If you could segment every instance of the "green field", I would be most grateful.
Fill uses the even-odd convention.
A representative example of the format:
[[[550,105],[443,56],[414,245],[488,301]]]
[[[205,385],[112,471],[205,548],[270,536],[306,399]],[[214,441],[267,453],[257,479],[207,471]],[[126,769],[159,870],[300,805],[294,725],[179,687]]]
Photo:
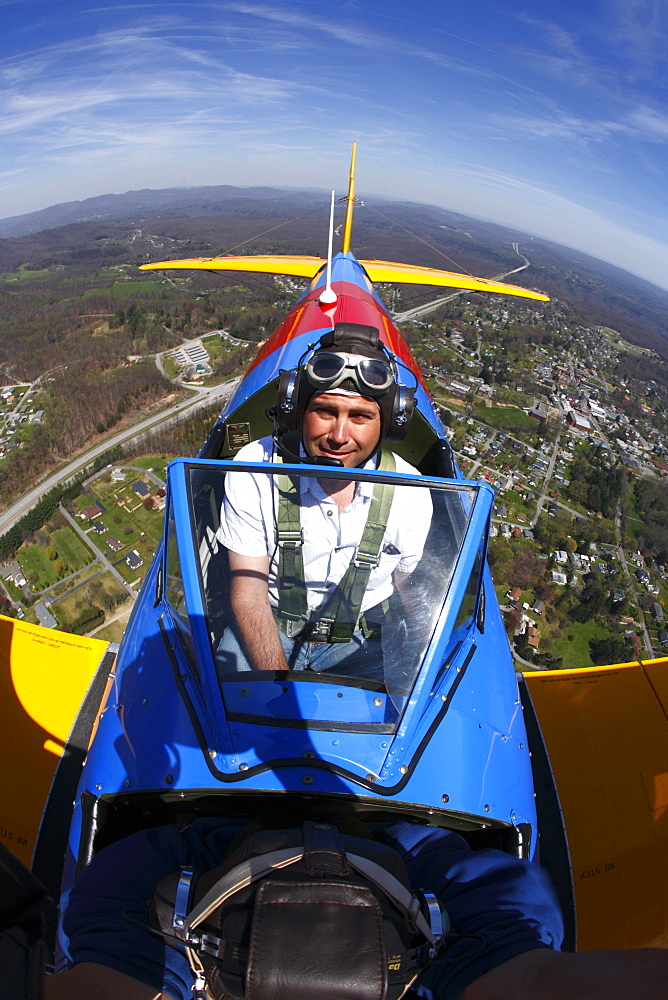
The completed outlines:
[[[24,573],[33,591],[41,591],[55,583],[61,576],[78,571],[93,561],[94,555],[68,524],[48,534],[48,540],[44,542],[25,544],[19,549],[18,558]],[[50,559],[47,553],[47,546],[53,547],[58,555],[54,559]],[[67,569],[59,571],[58,560],[64,560]]]
[[[162,363],[166,374],[170,378],[174,379],[179,375],[182,369],[173,358],[165,354],[162,359]]]
[[[535,432],[538,426],[538,422],[529,416],[522,410],[515,407],[506,407],[492,406],[490,407],[476,407],[473,414],[475,418],[503,431],[526,432]]]
[[[593,621],[586,623],[573,623],[564,629],[562,636],[552,644],[550,650],[554,657],[562,657],[563,661],[562,665],[563,669],[590,667],[594,666],[589,649],[589,640],[602,639],[610,635],[609,631],[603,624]],[[631,652],[629,646],[629,657]],[[567,638],[572,635],[572,639]]]
[[[133,466],[143,468],[153,472],[153,473],[164,481],[166,477],[165,472],[167,464],[173,459],[164,455],[146,455],[139,457],[134,457],[128,462]],[[128,470],[128,476],[132,475],[132,470]]]
[[[59,556],[66,560],[71,572],[81,569],[92,561],[94,557],[90,549],[68,524],[53,533],[51,544],[56,548]]]
[[[19,266],[18,271],[14,272],[7,272],[0,275],[0,281],[5,282],[14,282],[18,281],[29,280],[34,277],[42,277],[51,273],[56,268],[50,267],[38,270],[34,270],[29,268],[24,264]]]

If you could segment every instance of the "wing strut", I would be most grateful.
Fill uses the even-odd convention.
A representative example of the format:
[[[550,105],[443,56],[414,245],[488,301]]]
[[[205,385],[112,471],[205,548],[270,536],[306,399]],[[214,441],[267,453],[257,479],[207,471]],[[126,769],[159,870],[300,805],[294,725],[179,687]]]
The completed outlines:
[[[347,254],[350,250],[353,214],[353,208],[355,201],[354,188],[355,176],[356,148],[356,142],[354,142],[352,148],[348,192],[346,198],[346,210],[344,222],[341,251]]]

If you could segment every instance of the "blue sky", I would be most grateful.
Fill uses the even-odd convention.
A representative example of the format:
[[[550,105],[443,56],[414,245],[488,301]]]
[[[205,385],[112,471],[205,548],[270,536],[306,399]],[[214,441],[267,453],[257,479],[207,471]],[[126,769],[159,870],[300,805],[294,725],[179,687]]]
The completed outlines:
[[[345,189],[351,141],[358,141],[357,195],[389,195],[437,205],[521,229],[591,253],[668,288],[668,4],[663,0],[423,0],[267,0],[163,3],[159,0],[94,7],[77,0],[0,0],[0,219],[67,201],[136,189],[211,184],[302,186]]]

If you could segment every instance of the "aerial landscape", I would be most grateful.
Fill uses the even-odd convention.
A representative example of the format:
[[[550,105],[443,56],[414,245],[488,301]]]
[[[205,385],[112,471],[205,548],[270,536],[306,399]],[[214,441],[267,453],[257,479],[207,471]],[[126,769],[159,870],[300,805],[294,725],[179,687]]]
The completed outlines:
[[[664,995],[668,960],[668,125],[668,12],[658,0],[472,2],[469,8],[392,0],[225,0],[88,7],[79,1],[7,0],[0,58],[0,637],[0,945],[6,973],[0,999],[51,1000],[91,997],[239,1000],[445,1000],[653,1000]]]
[[[357,212],[356,234],[371,256],[435,264],[447,256],[474,273],[509,273],[551,295],[547,304],[395,286],[387,299],[441,409],[460,465],[471,479],[486,479],[498,493],[488,552],[519,667],[577,667],[657,655],[668,642],[664,621],[668,532],[663,513],[668,489],[668,432],[664,406],[668,390],[668,348],[662,325],[668,293],[562,247],[426,206],[371,203]],[[284,193],[212,189],[171,203],[168,212],[114,219],[111,198],[105,223],[77,222],[3,240],[0,246],[5,322],[0,334],[3,348],[0,444],[3,506],[9,506],[29,484],[84,451],[76,483],[38,514],[2,533],[4,610],[26,620],[117,640],[162,530],[166,462],[179,454],[196,453],[219,409],[209,395],[242,373],[256,349],[304,284],[286,277],[140,274],[137,265],[152,257],[214,254],[302,208],[300,222],[247,245],[247,252],[278,253],[306,244],[324,253],[326,236],[325,197],[308,194],[308,209]],[[149,434],[131,433],[117,445],[114,434],[191,396],[203,407],[167,429],[156,419]],[[92,443],[99,447],[93,466],[84,456]]]

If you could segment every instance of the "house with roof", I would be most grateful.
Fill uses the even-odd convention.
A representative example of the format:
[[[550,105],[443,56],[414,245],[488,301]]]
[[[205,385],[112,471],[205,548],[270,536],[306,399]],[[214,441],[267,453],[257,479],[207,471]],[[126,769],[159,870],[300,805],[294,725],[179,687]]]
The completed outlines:
[[[92,505],[82,509],[78,515],[82,520],[87,521],[91,520],[97,517],[103,513],[100,507],[96,505]]]
[[[142,480],[138,480],[132,484],[130,488],[134,492],[139,496],[144,497],[149,495],[150,491],[149,487]]]
[[[140,555],[136,550],[132,550],[126,557],[126,562],[128,566],[131,570],[135,570],[143,565],[143,560]]]
[[[107,544],[113,552],[119,552],[123,547],[123,543],[119,541],[116,537],[110,536],[107,540]]]
[[[537,629],[533,626],[529,626],[527,630],[527,644],[536,651],[539,645],[540,639],[540,635]]]
[[[56,628],[58,624],[56,619],[49,610],[43,601],[39,601],[34,606],[38,621],[41,626],[45,628]]]

